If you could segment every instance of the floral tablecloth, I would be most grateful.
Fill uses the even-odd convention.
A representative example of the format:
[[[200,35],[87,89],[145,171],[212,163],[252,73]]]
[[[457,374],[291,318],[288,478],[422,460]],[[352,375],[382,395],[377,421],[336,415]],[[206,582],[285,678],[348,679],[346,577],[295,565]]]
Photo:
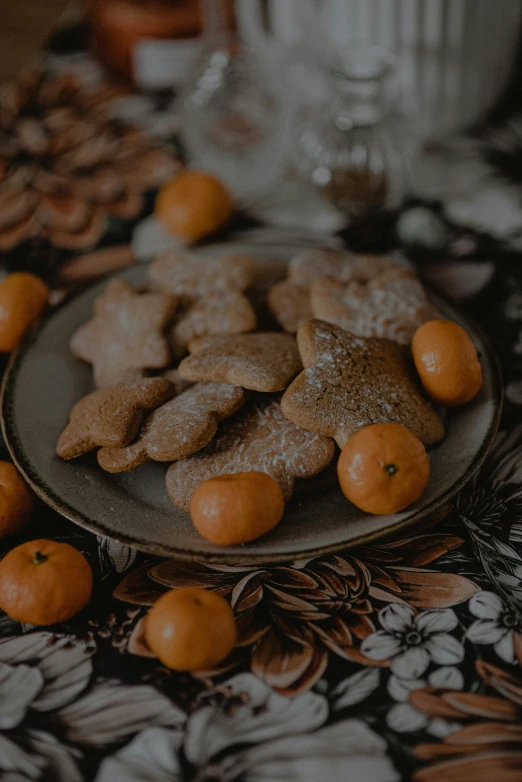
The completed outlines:
[[[443,253],[419,269],[478,320],[489,335],[503,366],[507,392],[501,430],[481,473],[455,499],[444,518],[359,550],[276,566],[214,566],[161,561],[81,530],[40,504],[24,537],[2,542],[1,555],[23,539],[45,536],[67,541],[85,553],[94,568],[96,584],[92,603],[70,623],[50,628],[25,627],[0,614],[0,778],[9,782],[40,780],[115,782],[219,781],[390,782],[398,780],[515,782],[522,779],[522,279],[516,247],[448,222],[438,206],[430,213],[447,232]],[[239,644],[222,669],[195,676],[170,672],[152,657],[142,638],[142,617],[163,590],[184,585],[201,585],[226,597],[232,604],[239,627]],[[31,268],[48,277],[90,243],[77,247],[66,233],[79,235],[88,225],[105,247],[130,240],[135,223],[150,211],[151,197],[135,200],[144,178],[111,201],[106,192],[124,169],[99,147],[105,157],[88,206],[67,228],[57,215],[54,235],[47,220],[4,251],[7,268]],[[164,104],[146,112],[145,132],[170,138],[174,126]],[[384,231],[366,226],[349,240],[373,247]],[[119,97],[119,108],[139,121],[141,96]],[[99,271],[100,255],[90,268],[88,254],[83,268]],[[67,177],[79,176],[70,164]],[[27,213],[35,214],[35,196]]]

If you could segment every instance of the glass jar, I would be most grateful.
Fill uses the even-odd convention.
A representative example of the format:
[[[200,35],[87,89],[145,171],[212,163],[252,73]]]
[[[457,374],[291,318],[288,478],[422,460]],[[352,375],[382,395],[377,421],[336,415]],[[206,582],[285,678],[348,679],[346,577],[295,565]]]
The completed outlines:
[[[341,55],[338,63],[330,71],[331,93],[301,132],[294,157],[294,165],[298,174],[338,210],[351,220],[359,218],[372,210],[399,207],[408,189],[412,165],[418,149],[418,142],[411,118],[402,106],[401,95],[395,75],[396,58],[392,53],[378,47],[368,46],[353,46]]]
[[[257,16],[262,7],[258,0],[236,0],[232,8],[222,0],[204,0],[204,51],[180,97],[181,133],[182,141],[191,164],[211,171],[223,180],[243,206],[272,188],[280,177],[291,139],[291,101],[283,85],[283,79],[277,67],[278,53],[272,50],[268,38],[251,32],[259,29]]]

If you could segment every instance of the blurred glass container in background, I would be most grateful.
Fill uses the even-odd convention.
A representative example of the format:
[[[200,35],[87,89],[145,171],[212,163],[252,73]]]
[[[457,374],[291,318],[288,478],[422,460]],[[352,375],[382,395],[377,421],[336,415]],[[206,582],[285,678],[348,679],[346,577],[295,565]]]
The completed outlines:
[[[356,219],[374,209],[399,207],[409,187],[411,170],[418,148],[418,142],[414,127],[414,121],[404,108],[400,87],[396,75],[396,57],[382,48],[362,45],[354,45],[335,55],[336,65],[330,69],[331,93],[300,134],[293,159],[293,164],[300,177],[307,181],[341,212],[351,220]]]
[[[292,129],[293,98],[286,86],[285,71],[277,68],[281,62],[279,49],[271,46],[269,37],[259,33],[259,16],[262,5],[256,0],[236,0],[233,13],[226,13],[225,0],[204,0],[204,39],[203,52],[180,96],[182,140],[191,164],[211,171],[222,179],[243,206],[273,188],[280,177],[289,153]]]
[[[303,45],[313,41],[314,51],[327,58],[335,46],[346,47],[349,40],[362,41],[392,49],[398,56],[398,70],[405,92],[412,97],[422,135],[429,138],[458,130],[481,118],[502,93],[512,72],[520,36],[522,17],[522,1],[512,0],[267,0],[273,33],[284,45]]]

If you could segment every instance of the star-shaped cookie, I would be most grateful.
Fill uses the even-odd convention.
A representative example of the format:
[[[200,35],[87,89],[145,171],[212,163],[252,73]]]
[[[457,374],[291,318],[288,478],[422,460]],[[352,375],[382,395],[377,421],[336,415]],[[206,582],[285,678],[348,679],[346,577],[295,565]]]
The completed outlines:
[[[337,325],[346,330],[358,335],[367,337],[374,336],[391,339],[401,344],[409,344],[417,328],[428,320],[440,317],[440,313],[430,301],[426,292],[420,281],[412,270],[398,267],[386,271],[366,284],[355,281],[346,284],[329,278],[323,278],[315,281],[311,287],[311,308],[315,317]]]
[[[173,399],[157,409],[147,417],[136,440],[128,446],[121,448],[102,448],[98,453],[98,461],[101,467],[109,472],[123,472],[132,470],[150,461],[168,462],[182,459],[207,445],[214,436],[219,422],[235,413],[246,401],[247,393],[244,389],[222,383],[199,383],[192,386]]]
[[[286,388],[302,367],[295,338],[291,335],[274,332],[266,332],[231,336],[218,335],[206,337],[197,341],[197,350],[182,361],[179,366],[180,375],[189,380],[224,382],[231,383],[248,389],[267,392],[276,392]]]
[[[182,297],[195,298],[212,294],[218,291],[243,291],[252,283],[256,270],[255,261],[248,256],[230,255],[211,257],[204,257],[185,251],[174,251],[160,256],[149,266],[148,283],[151,289]]]
[[[186,311],[171,330],[171,342],[175,355],[182,357],[186,352],[191,340],[211,334],[239,334],[251,331],[256,328],[256,315],[248,298],[239,292],[233,291],[213,293],[197,299],[189,305]]]
[[[333,437],[341,448],[356,431],[370,424],[390,422],[400,423],[412,431],[427,447],[436,444],[444,436],[444,426],[438,415],[419,392],[407,362],[404,350],[396,343],[383,339],[358,337],[334,325],[318,320],[313,320],[300,327],[298,334],[298,344],[305,370],[300,373],[283,395],[280,407],[287,418],[305,429]]]
[[[171,320],[177,305],[177,300],[172,296],[161,294],[139,293],[123,279],[113,279],[107,286],[103,294],[95,300],[94,317],[75,332],[71,338],[70,347],[74,356],[93,364],[95,385],[100,389],[112,384],[130,372],[138,373],[144,369],[158,369],[166,367],[170,363],[171,351],[163,332]]]
[[[290,499],[297,478],[310,478],[326,469],[333,458],[335,450],[333,440],[304,430],[293,424],[282,415],[278,399],[261,397],[247,406],[238,414],[221,426],[217,435],[207,447],[189,457],[170,466],[167,475],[167,492],[174,504],[182,510],[188,511],[192,494],[199,484],[212,477],[246,471],[260,471],[269,474],[279,482],[286,500]]]
[[[296,333],[300,325],[313,316],[310,298],[310,286],[317,280],[327,277],[333,280],[346,283],[350,281],[366,282],[374,278],[388,268],[392,262],[387,258],[371,255],[354,255],[344,251],[321,248],[313,248],[298,253],[289,262],[287,279],[275,285],[269,292],[267,302],[273,315],[283,330],[289,333]]]
[[[79,401],[72,409],[68,424],[59,438],[56,449],[57,455],[66,460],[75,458],[98,446],[114,447],[127,445],[138,433],[144,414],[164,403],[175,392],[172,383],[166,378],[144,378],[131,383],[122,383],[93,392]]]
[[[308,287],[317,279],[324,277],[329,277],[344,282],[355,280],[365,282],[375,278],[389,267],[392,262],[388,257],[366,254],[353,254],[343,250],[335,250],[323,248],[311,248],[295,255],[289,262],[288,279],[296,284]]]

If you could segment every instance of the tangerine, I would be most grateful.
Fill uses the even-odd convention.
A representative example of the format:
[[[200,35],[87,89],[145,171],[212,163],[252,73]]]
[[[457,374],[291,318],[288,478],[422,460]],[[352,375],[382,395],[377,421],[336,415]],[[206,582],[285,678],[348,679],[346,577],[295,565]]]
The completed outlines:
[[[401,424],[395,423],[384,423],[367,426],[361,429],[349,439],[342,451],[337,464],[339,483],[344,494],[352,503],[365,512],[373,514],[394,514],[404,509],[420,497],[428,481],[430,470],[430,464],[423,444],[414,434]]]
[[[0,461],[0,539],[16,534],[24,528],[30,519],[34,505],[33,494],[12,462]]]
[[[68,544],[44,539],[39,539],[26,542],[12,549],[0,562],[0,608],[13,619],[20,622],[36,625],[50,625],[68,620],[80,611],[88,602],[92,592],[93,576],[91,567],[82,553]]]
[[[431,320],[419,327],[415,333],[411,345],[414,362],[424,389],[432,400],[444,406],[450,407],[465,404],[475,397],[482,385],[482,371],[476,348],[468,334],[462,326],[450,320]]]
[[[172,234],[188,242],[194,242],[214,232],[228,222],[234,211],[234,206],[232,196],[222,182],[211,174],[195,170],[186,169],[164,185],[160,190],[156,199],[155,210],[156,216]]]
[[[190,502],[190,513],[194,526],[201,536],[218,545],[234,545],[251,541],[263,535],[276,526],[283,516],[285,503],[282,490],[278,482],[268,474],[256,471],[251,471],[218,476],[205,481],[196,488]]]
[[[6,276],[0,283],[0,352],[10,352],[17,347],[28,328],[44,309],[47,303],[49,294],[49,287],[38,277],[28,272],[16,272]]]
[[[228,602],[215,593],[198,587],[185,587],[172,590],[161,596],[148,612],[145,623],[145,636],[147,644],[165,666],[178,671],[194,671],[211,669],[223,661],[231,652],[237,642],[237,630],[233,612]]]

